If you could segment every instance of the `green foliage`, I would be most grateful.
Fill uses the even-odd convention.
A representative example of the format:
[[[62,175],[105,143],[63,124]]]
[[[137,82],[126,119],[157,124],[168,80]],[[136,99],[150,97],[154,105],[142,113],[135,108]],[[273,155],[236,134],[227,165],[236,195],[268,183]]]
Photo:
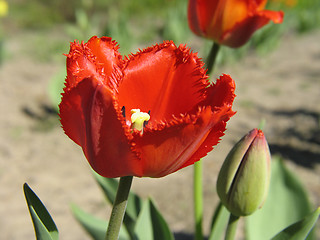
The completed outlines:
[[[174,238],[167,224],[159,211],[156,207],[151,199],[147,199],[144,203],[140,214],[137,220],[135,228],[135,232],[139,240],[173,240]]]
[[[258,30],[254,35],[250,41],[249,45],[253,48],[260,54],[264,54],[264,55],[273,50],[279,45],[282,36],[285,32],[287,28],[288,27],[284,24],[273,24],[271,23]]]
[[[132,29],[130,22],[130,15],[120,14],[119,15],[119,10],[110,8],[106,11],[108,17],[106,26],[103,31],[103,35],[112,37],[113,39],[117,41],[120,46],[120,47],[119,51],[123,54],[127,54],[131,52],[132,51],[132,47],[135,43],[136,45],[137,34],[132,34],[134,33],[130,30]]]
[[[121,240],[133,240],[137,239],[142,240],[173,240],[174,238],[165,220],[151,199],[143,200],[133,193],[130,193],[126,214],[123,224],[126,228],[121,228],[119,238]],[[45,207],[35,193],[31,189],[25,182],[24,187],[24,191],[26,199],[35,230],[36,236],[38,240],[59,240],[59,235],[58,230],[53,220]],[[92,215],[87,213],[74,204],[71,207],[73,215],[93,239],[98,240],[104,240],[108,222],[97,218]],[[107,199],[112,203],[114,201],[118,184],[118,180],[103,178],[95,173],[95,177],[103,190]]]
[[[75,217],[82,226],[89,234],[94,240],[103,240],[105,239],[106,231],[108,224],[108,222],[97,218],[92,215],[85,212],[80,208],[74,204],[71,207],[73,213]],[[119,240],[124,240],[129,239],[129,236],[127,232],[122,228],[120,230],[119,236]]]
[[[4,47],[4,42],[1,35],[1,31],[0,34],[0,67],[4,59],[5,54]]]
[[[61,93],[63,92],[64,82],[64,81],[66,77],[66,70],[64,69],[60,71],[55,75],[51,78],[48,88],[48,92],[52,105],[57,112],[59,111],[59,105],[61,101]]]
[[[94,240],[103,240],[105,237],[106,231],[108,224],[108,222],[97,218],[92,215],[87,213],[81,209],[81,208],[74,204],[72,204],[71,207],[72,212],[74,216],[77,220],[88,233]]]
[[[128,200],[126,212],[124,217],[123,226],[126,228],[121,228],[120,233],[120,239],[128,239],[132,240],[137,239],[142,240],[146,239],[147,240],[173,240],[173,236],[166,222],[152,200],[148,199],[144,201],[137,195],[131,192],[130,192]],[[99,219],[85,212],[78,207],[74,205],[72,207],[72,211],[75,217],[88,233],[96,240],[103,239],[106,231],[107,222]],[[107,200],[108,200],[112,205],[115,199],[118,186],[118,180],[110,178],[105,178],[95,173],[94,176],[102,190]]]
[[[35,231],[36,237],[39,240],[57,240],[59,239],[59,235],[58,230],[54,222],[49,213],[41,201],[28,185],[26,182],[23,186],[24,192],[28,207],[33,223]]]
[[[131,191],[128,198],[127,206],[126,211],[123,222],[130,236],[133,238],[134,234],[134,232],[135,224],[139,215],[140,211],[142,207],[142,199],[136,195],[136,194]],[[109,178],[105,178],[101,176],[94,172],[94,176],[102,190],[106,198],[112,206],[113,204],[115,199],[118,186],[118,181],[115,179]]]
[[[280,9],[285,12],[284,23],[281,25],[285,25],[286,29],[292,30],[298,33],[304,33],[314,29],[319,28],[320,16],[320,1],[316,0],[296,0],[294,6],[289,6],[284,3],[280,3],[283,1],[273,2],[270,3],[269,9]]]
[[[261,239],[259,240],[269,239],[284,228],[293,223],[299,220],[311,212],[311,207],[307,195],[303,186],[293,173],[286,168],[282,160],[278,158],[274,158],[272,164],[270,190],[266,201],[263,207],[251,216],[248,217],[246,223],[246,229],[247,239]]]
[[[227,225],[229,218],[230,214],[226,208],[225,208],[221,202],[220,202],[217,207],[213,216],[212,222],[211,225],[211,231],[209,236],[209,240],[213,240],[220,239],[223,235]]]
[[[320,213],[320,207],[303,219],[291,225],[272,238],[272,240],[297,240],[306,239],[317,221],[319,217]]]
[[[173,236],[167,224],[157,208],[151,199],[144,200],[143,206],[136,220],[134,229],[133,230],[133,234],[128,232],[121,228],[119,238],[121,240],[173,240]],[[101,220],[85,212],[75,205],[72,206],[72,211],[75,217],[84,228],[90,235],[94,240],[104,240],[107,225],[107,221]],[[125,220],[124,222],[124,226],[127,228]]]
[[[187,7],[188,1],[177,0],[172,2],[172,4],[167,10],[164,23],[162,34],[162,38],[165,40],[172,40],[174,41],[176,45],[182,44],[186,44],[191,37],[192,35],[191,31],[188,26],[187,11]]]
[[[28,28],[37,28],[35,29],[51,27],[59,23],[63,23],[67,18],[63,16],[63,12],[68,11],[69,13],[71,7],[69,1],[62,1],[62,0],[56,1],[50,1],[33,0],[29,1],[20,1],[16,3],[13,1],[10,5],[10,13],[14,18],[15,24],[21,27]],[[62,2],[66,4],[62,8]]]

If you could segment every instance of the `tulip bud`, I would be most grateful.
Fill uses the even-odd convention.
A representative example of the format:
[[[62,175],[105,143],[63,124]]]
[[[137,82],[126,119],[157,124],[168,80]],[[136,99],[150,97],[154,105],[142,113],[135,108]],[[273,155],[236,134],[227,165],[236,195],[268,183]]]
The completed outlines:
[[[263,132],[257,129],[254,129],[246,135],[232,148],[223,164],[218,177],[217,184],[217,191],[221,201],[232,214],[238,216],[246,216],[251,214],[263,205],[267,195],[270,181],[270,162],[271,158],[269,148]]]

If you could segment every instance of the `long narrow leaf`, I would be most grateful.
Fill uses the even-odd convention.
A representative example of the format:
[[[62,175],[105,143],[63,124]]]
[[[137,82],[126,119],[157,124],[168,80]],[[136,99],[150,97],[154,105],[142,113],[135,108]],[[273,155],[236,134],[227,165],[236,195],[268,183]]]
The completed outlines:
[[[116,194],[118,186],[118,182],[116,179],[110,178],[106,178],[101,176],[94,172],[94,176],[97,181],[99,185],[102,189],[106,197],[111,204],[113,204]],[[139,196],[132,192],[130,192],[127,205],[126,213],[132,220],[136,220],[142,207],[142,200]]]
[[[171,232],[167,223],[156,206],[152,200],[151,198],[150,201],[150,209],[152,225],[153,226],[154,240],[164,240],[162,239],[169,240],[174,240],[174,238],[172,232]]]
[[[220,201],[215,211],[212,221],[211,228],[211,232],[209,238],[209,240],[214,240],[221,239],[222,236],[224,231],[226,228],[230,214],[228,210],[225,208],[221,202]]]
[[[139,214],[142,207],[142,199],[137,195],[132,192],[129,193],[129,194],[126,211],[124,218],[123,223],[127,230],[130,235],[131,239],[134,239],[134,230],[137,219]],[[103,177],[94,172],[94,176],[99,185],[103,191],[108,201],[112,204],[114,203],[114,199],[115,199],[118,186],[118,182],[116,179]]]
[[[33,223],[35,231],[36,237],[39,240],[57,240],[59,239],[59,235],[58,230],[52,218],[47,210],[41,201],[28,185],[26,182],[23,186],[24,192],[28,207]]]
[[[291,225],[279,233],[274,237],[273,236],[272,240],[297,240],[306,239],[310,232],[313,228],[319,217],[320,213],[320,207],[317,209],[312,213],[307,216],[303,219]]]
[[[118,182],[116,179],[112,178],[106,178],[101,176],[95,172],[93,172],[95,178],[101,188],[102,189],[105,196],[110,203],[113,204],[115,199],[118,186]]]
[[[174,239],[173,235],[168,226],[168,225],[151,199],[146,200],[144,204],[137,221],[135,229],[135,233],[138,239],[141,240],[172,240]]]
[[[264,206],[251,216],[247,217],[246,226],[247,240],[256,240],[254,239],[264,240],[271,239],[275,234],[291,224],[301,219],[309,213],[311,212],[311,207],[307,195],[303,186],[294,174],[286,168],[282,160],[278,158],[272,159],[272,164],[270,190]]]
[[[108,222],[104,220],[99,219],[88,213],[87,213],[74,204],[72,204],[71,207],[72,213],[73,213],[75,217],[82,226],[94,240],[104,240],[105,238]],[[119,240],[126,240],[130,239],[130,238],[127,232],[122,228],[121,227],[119,236]]]
[[[138,239],[141,240],[153,240],[153,231],[150,213],[150,201],[148,200],[146,200],[143,205],[142,209],[140,212],[138,219],[136,223],[135,229],[135,233]]]

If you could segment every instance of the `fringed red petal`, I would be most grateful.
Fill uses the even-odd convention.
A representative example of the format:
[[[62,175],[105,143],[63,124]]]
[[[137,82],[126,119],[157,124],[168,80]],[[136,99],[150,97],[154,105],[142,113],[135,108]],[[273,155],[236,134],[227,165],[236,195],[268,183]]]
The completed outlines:
[[[153,125],[153,121],[170,120],[173,115],[177,115],[188,112],[204,99],[204,90],[208,85],[207,77],[202,63],[195,53],[190,52],[190,50],[184,46],[176,47],[173,42],[164,42],[163,44],[157,45],[130,56],[127,60],[127,65],[124,71],[124,76],[122,80],[119,84],[119,104],[126,107],[126,115],[130,117],[130,110],[138,108],[145,112],[150,111],[151,118],[148,124]]]
[[[234,113],[231,108],[235,96],[234,92],[235,88],[235,84],[229,75],[223,75],[217,80],[216,84],[212,84],[209,88],[206,88],[206,98],[200,105],[203,107],[193,114],[182,114],[178,116],[173,116],[169,122],[163,121],[154,125],[154,128],[147,126],[143,135],[136,135],[133,140],[136,144],[135,148],[139,157],[142,161],[143,176],[158,177],[164,176],[194,163],[207,154],[219,141],[224,134],[226,123]]]
[[[71,43],[69,55],[68,53],[67,58],[67,73],[66,88],[69,89],[75,86],[84,79],[89,77],[93,77],[98,80],[105,84],[114,85],[114,83],[110,83],[109,77],[114,70],[119,71],[123,63],[122,58],[118,50],[117,43],[110,38],[106,37],[101,38],[93,37],[87,43],[83,43],[79,44],[76,42]]]
[[[157,130],[145,132],[142,136],[136,136],[134,140],[139,157],[142,161],[142,172],[143,176],[156,177],[162,177],[194,163],[213,149],[213,146],[217,144],[224,132],[226,123],[234,113],[230,107],[221,109],[221,111],[212,112],[211,106],[206,108],[200,109],[196,116],[187,117],[173,125],[168,124],[165,128]]]
[[[93,80],[84,79],[83,81],[70,91],[63,93],[61,102],[59,106],[59,110],[60,121],[65,132],[74,142],[81,146],[88,146],[87,142],[89,137],[87,131],[86,132],[87,116],[90,115],[90,111],[95,90],[95,86],[93,84],[97,85],[98,84],[91,81]]]
[[[182,166],[197,149],[202,142],[202,138],[206,138],[210,123],[211,109],[204,109],[199,112],[196,119],[183,119],[181,123],[172,126],[168,125],[162,129],[145,132],[142,136],[137,134],[134,138],[135,147],[142,162],[142,176],[155,177],[161,177],[174,172]]]
[[[60,113],[61,123],[67,135],[74,141],[81,146],[92,168],[100,174],[106,177],[116,177],[130,175],[135,175],[140,173],[139,164],[136,164],[137,158],[131,151],[131,146],[123,128],[123,121],[117,117],[120,115],[114,107],[112,94],[108,88],[95,79],[91,78],[87,78],[82,81],[78,85],[68,92],[64,94],[60,106]]]
[[[212,150],[214,146],[218,144],[226,129],[226,124],[229,119],[236,113],[232,111],[231,107],[232,106],[228,107],[227,106],[213,113],[213,118],[217,121],[209,131],[207,137],[203,140],[202,144],[198,147],[197,151],[178,169],[177,170],[188,166],[193,164],[198,161],[203,157],[204,157]]]
[[[141,174],[141,164],[138,158],[131,150],[131,145],[129,142],[128,136],[130,132],[129,128],[125,123],[123,117],[119,115],[122,114],[114,108],[114,99],[109,95],[108,88],[102,85],[100,85],[97,89],[94,99],[91,112],[91,130],[94,153],[91,159],[90,163],[94,170],[103,176],[110,178],[125,176],[137,175]]]
[[[230,105],[231,106],[233,102],[236,95],[235,94],[235,83],[232,78],[228,74],[224,74],[217,79],[215,85],[213,82],[206,90],[206,99],[200,104],[202,105],[214,107],[221,107],[226,105]]]
[[[190,158],[181,168],[183,168],[192,164],[197,161],[201,158],[207,155],[208,152],[212,150],[214,146],[218,144],[225,131],[227,121],[236,113],[232,110],[232,106],[235,96],[235,83],[232,78],[228,75],[224,74],[217,79],[216,84],[212,84],[208,89],[208,94],[206,100],[202,104],[211,106],[213,110],[213,116],[212,123],[213,127],[211,128],[207,137],[203,142],[196,152]]]

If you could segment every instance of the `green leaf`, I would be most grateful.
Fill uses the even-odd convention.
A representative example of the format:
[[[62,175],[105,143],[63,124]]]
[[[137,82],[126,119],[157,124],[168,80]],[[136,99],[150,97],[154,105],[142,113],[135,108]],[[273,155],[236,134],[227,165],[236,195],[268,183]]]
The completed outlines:
[[[59,107],[58,107],[61,101],[61,94],[63,91],[64,85],[64,81],[66,77],[66,70],[64,69],[62,69],[54,75],[50,81],[48,88],[48,94],[52,104],[53,104],[54,109],[58,112],[59,111]]]
[[[123,222],[124,225],[132,238],[134,238],[134,230],[137,219],[139,214],[142,207],[142,200],[139,196],[132,192],[129,193],[129,194],[126,211]],[[99,185],[102,189],[108,201],[112,204],[113,204],[115,199],[118,186],[118,180],[117,180],[113,178],[105,178],[94,172],[94,176],[97,181]]]
[[[95,172],[93,172],[95,178],[102,190],[108,201],[112,204],[113,204],[115,199],[118,186],[118,182],[116,179],[112,178],[106,178],[101,176]]]
[[[52,218],[47,210],[41,201],[28,185],[26,182],[23,186],[24,192],[28,207],[33,223],[36,235],[37,240],[57,240],[59,239],[59,235],[58,230]]]
[[[306,239],[312,229],[317,221],[319,217],[320,213],[320,207],[319,207],[312,213],[307,216],[303,219],[291,225],[279,233],[274,237],[273,236],[272,240],[297,240]]]
[[[269,193],[264,206],[246,219],[246,231],[247,239],[252,240],[258,239],[260,240],[269,239],[286,227],[301,219],[309,213],[310,213],[311,209],[308,197],[303,186],[294,174],[286,168],[282,160],[278,158],[272,160],[271,180]]]
[[[75,217],[82,226],[89,234],[94,240],[104,240],[108,224],[108,222],[104,220],[99,219],[88,213],[87,213],[74,204],[72,204],[71,207],[72,213],[73,213]],[[127,232],[122,228],[121,227],[119,236],[119,240],[126,240],[130,239],[130,238]]]
[[[230,214],[228,210],[225,208],[221,202],[219,202],[214,214],[211,225],[211,232],[209,238],[209,240],[212,240],[221,239],[222,236],[226,228],[229,218]]]
[[[97,181],[99,185],[102,189],[106,197],[111,204],[115,203],[114,202],[118,186],[118,180],[117,180],[113,178],[105,178],[94,172],[94,176]],[[136,220],[142,207],[142,200],[139,196],[132,192],[130,192],[127,205],[126,213],[132,220]]]
[[[153,240],[153,230],[151,218],[150,213],[150,203],[149,199],[144,202],[143,207],[136,223],[135,229],[135,233],[139,240]]]
[[[151,199],[148,199],[148,200],[144,202],[143,207],[139,215],[135,228],[135,233],[139,240],[174,240],[174,237],[162,215],[161,215],[159,211],[156,207]]]

